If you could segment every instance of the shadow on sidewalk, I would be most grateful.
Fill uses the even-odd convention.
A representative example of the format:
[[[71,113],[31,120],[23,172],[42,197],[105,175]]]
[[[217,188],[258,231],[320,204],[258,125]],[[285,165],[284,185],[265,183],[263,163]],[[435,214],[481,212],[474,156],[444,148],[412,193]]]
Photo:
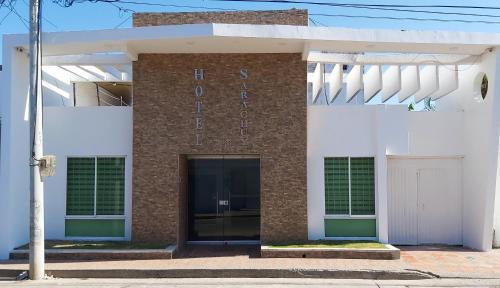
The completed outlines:
[[[441,245],[429,245],[411,246],[397,245],[399,246],[395,246],[402,251],[406,251],[419,252],[419,251],[426,252],[430,252],[434,251],[439,252],[479,252],[476,250],[461,246]]]
[[[196,258],[219,257],[249,256],[247,257],[251,258],[260,258],[260,245],[216,245],[194,244],[188,244],[183,248],[175,258]]]

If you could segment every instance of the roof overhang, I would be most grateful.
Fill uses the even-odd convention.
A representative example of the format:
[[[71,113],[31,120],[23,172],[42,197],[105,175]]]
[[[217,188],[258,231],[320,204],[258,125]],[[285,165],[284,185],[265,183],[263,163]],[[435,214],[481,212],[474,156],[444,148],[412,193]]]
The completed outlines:
[[[430,31],[413,31],[358,29],[276,25],[216,24],[192,24],[182,25],[126,28],[122,29],[43,33],[43,50],[45,56],[60,55],[72,55],[107,52],[126,52],[134,61],[138,54],[145,53],[302,53],[306,55],[312,51],[347,53],[371,52],[461,54],[466,55],[479,55],[489,48],[500,46],[500,33],[477,33]],[[10,42],[27,48],[28,40],[27,33],[26,34],[6,35]]]

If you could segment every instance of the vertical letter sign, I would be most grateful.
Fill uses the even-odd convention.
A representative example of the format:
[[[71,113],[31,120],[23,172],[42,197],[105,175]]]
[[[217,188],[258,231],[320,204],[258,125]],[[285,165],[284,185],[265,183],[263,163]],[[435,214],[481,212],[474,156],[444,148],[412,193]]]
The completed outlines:
[[[194,69],[194,78],[197,82],[194,89],[195,99],[195,137],[195,145],[202,145],[202,132],[203,128],[202,115],[202,97],[204,94],[204,90],[202,84],[201,86],[201,81],[204,80],[204,69]]]
[[[247,101],[248,99],[248,91],[246,81],[248,78],[248,70],[243,68],[240,71],[240,78],[242,81],[240,88],[240,139],[242,145],[248,145],[248,109],[247,111],[248,105]]]

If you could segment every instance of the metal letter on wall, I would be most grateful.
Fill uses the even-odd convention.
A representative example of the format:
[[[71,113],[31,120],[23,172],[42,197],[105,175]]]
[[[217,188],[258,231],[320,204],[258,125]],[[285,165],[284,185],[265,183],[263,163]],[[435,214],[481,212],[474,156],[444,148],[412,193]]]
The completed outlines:
[[[246,81],[248,78],[248,70],[243,67],[240,71],[240,79],[242,82],[240,88],[240,124],[240,143],[243,145],[248,145],[249,136],[248,131],[248,93],[249,95]]]
[[[204,69],[194,69],[194,79],[198,82],[194,88],[195,104],[195,119],[194,124],[195,122],[194,133],[195,138],[194,141],[195,145],[199,146],[202,145],[202,139],[203,141],[202,134],[203,129],[202,110],[202,105],[203,101],[204,91],[201,81],[204,80]]]

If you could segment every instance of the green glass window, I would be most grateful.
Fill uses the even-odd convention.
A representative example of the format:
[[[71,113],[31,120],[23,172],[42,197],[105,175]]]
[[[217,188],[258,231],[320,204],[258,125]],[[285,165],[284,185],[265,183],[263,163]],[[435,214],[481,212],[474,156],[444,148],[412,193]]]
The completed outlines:
[[[327,214],[349,214],[349,166],[347,157],[340,157],[338,158],[325,158],[324,162],[325,168],[325,206]]]
[[[94,215],[94,201],[95,179],[95,158],[68,158],[67,165],[67,190],[66,213],[68,215]]]
[[[124,194],[125,162],[125,158],[97,158],[97,174],[96,197],[97,201],[96,206],[96,215],[124,215]]]
[[[125,175],[125,159],[122,157],[81,157],[77,158],[67,158],[67,192],[66,211],[67,215],[76,216],[124,215],[124,197]]]
[[[351,174],[351,215],[375,215],[375,189],[374,166],[374,158],[351,158],[351,164],[350,168]]]
[[[325,177],[325,211],[327,215],[375,215],[375,182],[374,157],[360,157],[356,158],[346,157],[330,157],[324,159]]]

